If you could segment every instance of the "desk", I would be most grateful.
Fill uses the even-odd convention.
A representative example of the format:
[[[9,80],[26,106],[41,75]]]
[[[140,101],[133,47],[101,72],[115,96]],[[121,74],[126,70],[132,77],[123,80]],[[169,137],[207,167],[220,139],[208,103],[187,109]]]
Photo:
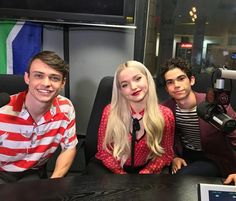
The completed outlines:
[[[99,200],[103,201],[118,200],[128,201],[132,200],[137,201],[141,200],[150,201],[154,200],[163,201],[198,201],[197,192],[197,183],[210,183],[221,184],[221,178],[210,178],[191,176],[151,175],[115,175],[111,174],[100,177],[89,176],[83,175],[84,176],[67,177],[60,179],[48,179],[0,185],[0,200],[5,201],[44,201],[59,201],[57,200],[71,201],[80,200],[78,201],[89,200]]]

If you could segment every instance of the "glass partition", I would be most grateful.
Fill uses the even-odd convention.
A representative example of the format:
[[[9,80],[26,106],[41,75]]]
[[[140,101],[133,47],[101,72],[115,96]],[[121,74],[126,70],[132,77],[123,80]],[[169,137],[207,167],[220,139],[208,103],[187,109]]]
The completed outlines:
[[[195,73],[212,72],[213,69],[225,66],[229,69],[236,69],[236,27],[235,23],[236,15],[236,0],[161,0],[157,2],[157,15],[156,17],[157,21],[156,25],[157,31],[156,57],[157,63],[157,76],[159,66],[168,59],[172,57],[181,57],[187,59],[192,64],[192,68]]]

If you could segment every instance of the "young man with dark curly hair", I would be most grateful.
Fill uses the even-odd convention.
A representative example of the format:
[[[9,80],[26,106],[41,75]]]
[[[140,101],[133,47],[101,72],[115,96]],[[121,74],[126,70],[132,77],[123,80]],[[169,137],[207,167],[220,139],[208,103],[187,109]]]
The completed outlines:
[[[202,119],[198,116],[196,111],[197,105],[206,99],[206,94],[193,91],[192,87],[195,83],[195,77],[192,75],[190,65],[184,60],[180,58],[175,58],[167,61],[161,68],[161,76],[164,81],[166,90],[171,97],[171,99],[165,101],[163,104],[171,109],[175,116],[176,125],[175,136],[175,156],[172,162],[172,174],[191,174],[205,176],[229,177],[225,180],[225,184],[233,182],[236,184],[236,159],[236,152],[232,149],[236,147],[236,131],[229,133],[224,133]],[[231,105],[226,107],[228,115],[235,119],[236,119],[236,114]]]

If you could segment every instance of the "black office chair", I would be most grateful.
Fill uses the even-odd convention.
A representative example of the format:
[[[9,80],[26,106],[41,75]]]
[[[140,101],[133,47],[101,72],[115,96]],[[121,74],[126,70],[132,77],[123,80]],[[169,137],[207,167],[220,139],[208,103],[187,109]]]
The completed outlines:
[[[21,75],[4,74],[0,74],[0,92],[5,92],[9,94],[10,95],[26,90],[28,86],[27,85],[24,80],[24,77]]]
[[[99,126],[103,110],[106,105],[110,103],[111,99],[113,81],[113,77],[112,76],[103,77],[99,84],[97,92],[93,106],[88,125],[85,140],[85,145],[84,145],[86,165],[87,165],[90,160],[94,157],[97,151],[97,138]]]

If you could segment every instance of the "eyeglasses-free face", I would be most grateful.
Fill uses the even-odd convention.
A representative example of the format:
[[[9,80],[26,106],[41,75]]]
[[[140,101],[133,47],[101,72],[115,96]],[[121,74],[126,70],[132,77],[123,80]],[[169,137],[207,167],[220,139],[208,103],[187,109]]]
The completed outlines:
[[[146,76],[140,72],[141,71],[135,68],[130,67],[121,71],[118,77],[118,79],[120,86],[120,91],[123,96],[129,101],[131,105],[137,103],[145,105],[145,99],[146,95],[148,92],[148,84]]]
[[[25,81],[29,86],[29,88],[27,96],[34,101],[41,102],[41,103],[50,104],[54,98],[58,95],[63,88],[65,84],[65,81],[61,72],[57,71],[49,66],[39,59],[37,59],[32,62],[29,73],[25,73]]]
[[[173,69],[168,71],[165,75],[165,79],[166,89],[170,96],[177,100],[180,100],[185,98],[188,96],[192,89],[191,87],[194,85],[195,81],[194,75],[189,79],[185,73],[180,69],[179,68],[175,68]]]

